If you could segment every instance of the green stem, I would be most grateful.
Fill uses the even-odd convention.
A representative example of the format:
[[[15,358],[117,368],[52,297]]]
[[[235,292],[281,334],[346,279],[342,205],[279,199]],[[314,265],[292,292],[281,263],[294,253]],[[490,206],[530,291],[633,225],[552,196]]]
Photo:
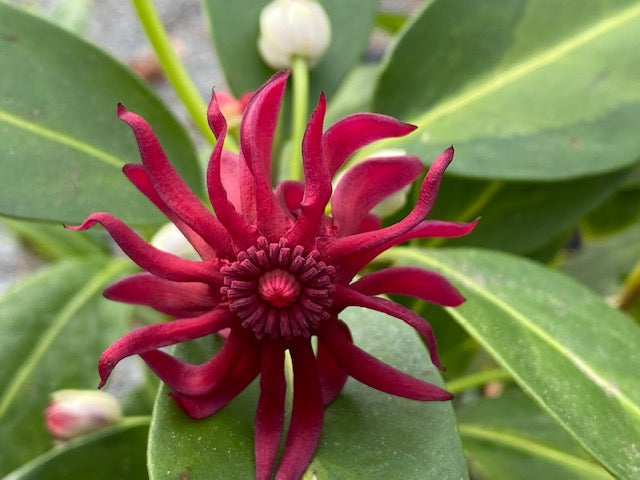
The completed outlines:
[[[166,31],[153,4],[152,0],[131,0],[148,38],[169,81],[186,108],[194,123],[208,141],[214,144],[215,138],[208,125],[206,118],[207,107],[177,55],[173,49]]]
[[[617,298],[616,303],[617,308],[624,311],[630,311],[631,308],[640,297],[640,261],[638,261],[623,285],[620,293]]]
[[[510,373],[503,369],[498,368],[496,369],[486,370],[457,378],[447,383],[446,387],[449,392],[456,394],[468,389],[482,386],[491,381],[500,380],[506,380],[511,378]]]
[[[307,114],[309,91],[309,75],[308,62],[304,57],[294,56],[291,67],[293,84],[292,130],[289,157],[289,178],[293,180],[302,180],[303,174],[301,149],[302,141],[307,121]]]

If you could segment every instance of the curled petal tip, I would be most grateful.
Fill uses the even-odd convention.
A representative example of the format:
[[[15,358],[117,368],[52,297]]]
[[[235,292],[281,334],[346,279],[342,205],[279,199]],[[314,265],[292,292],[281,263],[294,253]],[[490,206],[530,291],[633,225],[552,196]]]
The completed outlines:
[[[122,117],[124,114],[128,113],[128,111],[125,107],[120,101],[117,105],[117,113],[118,117]]]

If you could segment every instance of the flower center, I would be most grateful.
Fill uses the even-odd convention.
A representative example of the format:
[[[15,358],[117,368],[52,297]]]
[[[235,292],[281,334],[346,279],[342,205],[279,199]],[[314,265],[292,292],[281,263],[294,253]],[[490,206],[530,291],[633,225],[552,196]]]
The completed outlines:
[[[258,291],[263,300],[275,307],[281,308],[290,306],[298,299],[300,292],[300,285],[295,276],[285,270],[279,269],[275,269],[266,272],[261,276],[258,282]]]
[[[289,247],[286,240],[282,239],[277,243],[270,243],[262,236],[255,245],[238,254],[237,261],[222,269],[224,284],[220,291],[229,301],[229,309],[237,315],[243,327],[252,330],[258,339],[266,335],[275,338],[310,337],[321,321],[330,317],[329,309],[332,303],[333,286],[331,279],[334,269],[318,259],[319,253],[315,250],[305,254],[305,249],[301,246]]]

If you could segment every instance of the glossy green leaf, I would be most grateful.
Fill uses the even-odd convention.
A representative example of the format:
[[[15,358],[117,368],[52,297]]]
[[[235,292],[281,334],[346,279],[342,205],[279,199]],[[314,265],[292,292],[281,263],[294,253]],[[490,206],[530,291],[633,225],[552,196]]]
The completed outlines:
[[[126,419],[123,424],[75,439],[55,447],[6,476],[3,480],[60,480],[83,479],[100,480],[129,479],[142,480],[147,478],[146,457],[146,450],[149,422],[149,417]]]
[[[515,381],[590,453],[609,470],[621,479],[636,479],[640,471],[640,451],[637,446],[640,435],[640,384],[637,373],[640,362],[640,327],[630,318],[607,305],[600,297],[568,277],[529,261],[501,253],[473,249],[445,250],[413,250],[404,248],[392,250],[386,257],[402,263],[420,266],[441,272],[458,286],[467,300],[463,305],[448,311],[498,363],[511,373]]]
[[[633,227],[611,237],[587,241],[578,252],[567,253],[559,266],[563,271],[585,284],[605,297],[612,297],[618,293],[623,282],[633,267],[640,259],[640,223]]]
[[[360,64],[355,67],[348,73],[339,87],[329,100],[328,106],[325,118],[325,125],[330,125],[353,113],[364,112],[371,110],[370,104],[372,99],[375,82],[379,70],[379,66],[375,64]]]
[[[457,410],[458,424],[470,468],[482,478],[494,480],[538,480],[545,478],[556,480],[612,480],[613,478],[608,472],[598,465],[559,427],[522,393],[516,390],[510,390],[497,399],[484,398],[472,403],[467,403]]]
[[[384,31],[391,35],[396,34],[405,24],[408,18],[404,15],[387,12],[380,12],[376,17],[376,26],[380,28]]]
[[[632,185],[624,186],[605,202],[596,209],[588,214],[581,224],[585,232],[592,237],[596,237],[614,234],[630,226],[634,223],[640,220],[640,182]]]
[[[425,159],[430,159],[453,143],[459,155],[450,170],[463,176],[525,180],[558,180],[611,171],[635,163],[640,153],[640,136],[636,133],[640,119],[640,49],[628,47],[640,44],[640,4],[635,0],[498,0],[487,2],[472,0],[439,0],[426,3],[422,11],[403,34],[388,57],[377,88],[374,105],[376,110],[397,116],[420,127],[415,134],[390,144],[400,145]]]
[[[394,397],[373,390],[350,379],[340,397],[326,409],[323,434],[315,457],[304,479],[325,479],[400,478],[404,480],[432,478],[445,479],[466,479],[467,474],[450,403],[422,403]],[[199,421],[189,420],[167,396],[167,388],[161,389],[154,413],[150,435],[149,469],[151,480],[169,480],[185,475],[191,480],[254,479],[253,446],[253,422],[258,388],[255,384],[225,408],[208,419]],[[438,373],[428,362],[424,347],[414,332],[397,321],[377,313],[354,308],[346,311],[344,317],[351,328],[356,344],[378,357],[428,381],[442,384]],[[190,359],[195,347],[191,346]]]
[[[519,253],[525,253],[542,246],[552,239],[578,223],[584,215],[610,196],[625,178],[626,172],[622,171],[606,175],[553,183],[536,183],[488,181],[474,180],[451,176],[444,179],[438,199],[430,217],[459,221],[470,221],[481,216],[480,221],[472,233],[464,237],[449,241],[453,245],[465,245],[498,249]],[[441,244],[446,241],[438,239],[427,243],[430,247]]]
[[[3,73],[0,77],[0,171],[0,213],[10,216],[72,223],[79,222],[92,211],[108,211],[130,222],[140,224],[160,222],[162,217],[150,203],[126,179],[120,170],[126,162],[139,162],[139,155],[131,130],[116,117],[116,104],[121,101],[131,110],[146,117],[157,133],[169,156],[190,184],[200,188],[196,155],[185,132],[158,98],[129,70],[95,47],[46,21],[0,2],[0,63]]]
[[[110,282],[132,268],[130,261],[95,259],[70,260],[48,267],[11,290],[0,299],[0,426],[0,476],[49,449],[53,441],[44,426],[43,410],[49,401],[49,395],[56,390],[66,388],[95,388],[99,380],[97,373],[97,359],[103,350],[126,331],[131,307],[106,300],[101,295],[103,288]]]
[[[260,58],[257,47],[260,11],[271,0],[202,0],[207,10],[217,54],[231,89],[238,96],[258,88],[274,73]],[[332,28],[331,44],[323,57],[310,73],[310,96],[315,100],[322,91],[330,97],[332,93],[349,70],[359,59],[366,46],[373,25],[378,3],[374,0],[322,0],[321,2],[330,19]]]
[[[41,256],[50,260],[56,260],[68,256],[81,256],[106,254],[110,252],[111,245],[106,233],[97,229],[75,232],[66,229],[60,224],[54,224],[12,219],[0,216],[0,222],[7,227],[27,245],[32,248]]]

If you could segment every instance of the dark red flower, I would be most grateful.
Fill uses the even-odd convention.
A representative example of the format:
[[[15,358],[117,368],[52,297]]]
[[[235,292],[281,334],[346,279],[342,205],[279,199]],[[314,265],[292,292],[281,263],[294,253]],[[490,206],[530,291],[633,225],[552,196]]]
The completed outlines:
[[[99,371],[103,385],[119,360],[137,353],[172,390],[171,396],[188,415],[196,419],[213,415],[260,375],[260,392],[255,421],[256,479],[269,479],[274,471],[283,428],[286,383],[284,370],[285,350],[290,350],[293,366],[293,406],[285,446],[276,471],[276,479],[299,479],[311,460],[322,429],[324,406],[336,398],[349,376],[385,393],[417,400],[449,400],[452,395],[437,386],[421,381],[380,361],[354,345],[347,326],[337,317],[347,306],[359,306],[386,313],[413,327],[426,341],[432,362],[440,368],[435,339],[429,324],[411,310],[377,295],[386,293],[412,296],[441,305],[458,306],[464,299],[446,279],[435,273],[411,267],[391,267],[353,279],[358,272],[385,250],[414,238],[463,236],[472,230],[475,224],[424,220],[434,203],[444,170],[454,157],[450,147],[436,159],[423,180],[416,205],[403,220],[385,228],[370,211],[381,200],[414,181],[424,169],[418,158],[410,156],[368,159],[346,172],[332,193],[332,176],[356,150],[376,140],[406,135],[416,128],[383,115],[364,113],[349,116],[322,132],[326,105],[323,95],[311,116],[302,143],[305,182],[285,181],[272,189],[271,160],[273,136],[288,75],[280,72],[256,92],[247,106],[240,129],[240,156],[223,150],[227,126],[214,94],[208,109],[209,124],[218,140],[210,159],[207,174],[208,192],[215,216],[195,196],[171,166],[149,124],[120,105],[117,115],[133,129],[143,162],[124,166],[124,174],[178,227],[200,255],[201,261],[187,260],[154,248],[118,219],[106,213],[93,213],[75,230],[84,230],[99,222],[134,262],[147,271],[121,280],[104,291],[109,299],[149,306],[180,319],[136,329],[109,347],[100,358]],[[204,364],[187,364],[159,348],[222,331],[228,332],[223,348]],[[312,349],[311,336],[317,337],[317,352]],[[331,200],[331,217],[324,211]]]

